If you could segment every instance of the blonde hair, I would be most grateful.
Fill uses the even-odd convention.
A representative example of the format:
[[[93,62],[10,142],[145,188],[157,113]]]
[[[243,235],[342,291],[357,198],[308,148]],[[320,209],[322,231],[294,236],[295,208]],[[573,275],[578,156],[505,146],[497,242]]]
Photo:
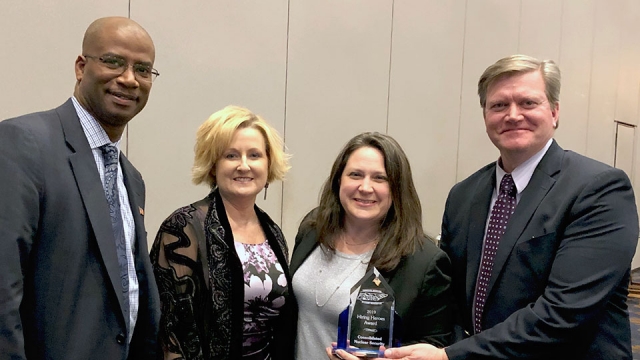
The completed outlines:
[[[540,71],[545,84],[545,91],[547,99],[552,107],[559,103],[561,83],[561,76],[559,68],[555,62],[551,60],[541,60],[525,55],[512,55],[501,59],[486,69],[478,81],[478,93],[481,107],[484,109],[486,105],[486,99],[488,88],[499,79],[503,77],[535,71]]]
[[[192,180],[195,185],[206,183],[212,188],[217,185],[215,175],[215,164],[229,146],[236,131],[245,128],[253,128],[261,132],[265,140],[265,144],[268,161],[268,168],[267,183],[277,180],[283,180],[286,173],[290,168],[288,160],[290,156],[284,152],[283,142],[276,130],[266,122],[263,118],[247,109],[242,107],[230,105],[212,114],[198,129],[196,135],[196,143],[194,148],[195,156],[192,171]]]

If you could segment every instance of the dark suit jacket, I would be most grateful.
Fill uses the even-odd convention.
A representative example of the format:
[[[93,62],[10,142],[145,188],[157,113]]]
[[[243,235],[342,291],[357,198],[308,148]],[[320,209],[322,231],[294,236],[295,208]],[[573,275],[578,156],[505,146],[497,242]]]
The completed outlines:
[[[535,170],[509,222],[497,252],[482,320],[485,331],[446,348],[449,359],[631,359],[630,328],[626,302],[630,263],[635,252],[638,236],[638,221],[633,191],[629,179],[622,171],[561,148],[554,141]],[[486,222],[495,181],[495,163],[491,163],[452,188],[447,201],[442,226],[441,248],[449,255],[454,269],[452,285],[461,316],[460,324],[467,333],[472,333],[472,306]]]
[[[145,189],[141,176],[123,155],[120,160],[135,222],[135,260],[140,289],[140,309],[131,344],[127,346],[120,274],[108,206],[93,156],[73,105],[71,99],[58,108],[0,122],[0,359],[127,359],[142,359],[154,357],[159,316],[159,301],[154,277],[149,259],[142,213]]]
[[[451,340],[453,322],[451,302],[450,281],[451,267],[450,262],[446,255],[441,251],[430,240],[425,239],[423,247],[414,254],[403,258],[398,266],[392,272],[381,272],[393,290],[396,297],[396,310],[401,317],[402,331],[401,337],[403,345],[418,343],[429,343],[440,347],[448,345]],[[316,229],[303,228],[298,231],[290,265],[291,278],[313,250],[318,246]]]

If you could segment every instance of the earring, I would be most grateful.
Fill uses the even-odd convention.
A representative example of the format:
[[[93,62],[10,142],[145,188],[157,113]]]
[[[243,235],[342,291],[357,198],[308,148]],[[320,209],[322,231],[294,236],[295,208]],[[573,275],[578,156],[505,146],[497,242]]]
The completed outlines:
[[[264,200],[266,200],[267,196],[267,192],[269,185],[269,183],[266,183],[264,189],[265,189],[264,192]]]

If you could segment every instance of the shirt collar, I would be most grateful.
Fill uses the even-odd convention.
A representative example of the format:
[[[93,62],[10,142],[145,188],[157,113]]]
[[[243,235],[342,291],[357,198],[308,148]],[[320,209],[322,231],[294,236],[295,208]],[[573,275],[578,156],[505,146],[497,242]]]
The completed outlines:
[[[112,143],[106,132],[94,117],[84,108],[82,106],[73,95],[71,98],[79,119],[84,133],[92,150],[107,144],[113,144],[119,149],[120,140]]]
[[[519,194],[524,190],[532,178],[533,172],[548,150],[554,139],[549,139],[546,145],[539,151],[531,157],[514,169],[511,173],[513,179],[518,193]],[[504,175],[508,174],[500,167],[500,163],[499,159],[496,163],[496,179],[495,190],[499,189],[499,185]]]

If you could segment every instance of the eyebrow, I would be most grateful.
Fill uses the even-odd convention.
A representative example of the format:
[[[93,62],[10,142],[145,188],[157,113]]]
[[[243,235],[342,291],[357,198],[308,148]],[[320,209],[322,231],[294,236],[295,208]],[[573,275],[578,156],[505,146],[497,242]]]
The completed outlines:
[[[246,150],[248,152],[253,151],[257,151],[264,152],[265,150],[258,148],[254,147]],[[231,151],[242,152],[239,149],[231,147],[228,148],[223,151],[226,152]]]
[[[353,172],[353,171],[365,173],[365,171],[359,168],[351,168],[345,167],[345,171]],[[375,170],[377,171],[373,171],[372,174],[377,175],[385,175],[386,177],[387,173],[386,170],[379,171]]]
[[[118,58],[124,60],[128,62],[128,60],[123,56],[115,53],[109,52],[102,54],[101,57],[108,56]],[[132,64],[139,65],[143,65],[147,66],[152,67],[152,63],[151,62],[143,61],[137,61],[139,62],[135,62]]]
[[[519,93],[521,94],[516,94],[512,96],[507,97],[503,95],[495,96],[495,98],[493,99],[487,99],[486,103],[489,104],[493,104],[503,102],[510,102],[511,100],[518,101],[524,99],[546,99],[546,95],[544,94]]]

